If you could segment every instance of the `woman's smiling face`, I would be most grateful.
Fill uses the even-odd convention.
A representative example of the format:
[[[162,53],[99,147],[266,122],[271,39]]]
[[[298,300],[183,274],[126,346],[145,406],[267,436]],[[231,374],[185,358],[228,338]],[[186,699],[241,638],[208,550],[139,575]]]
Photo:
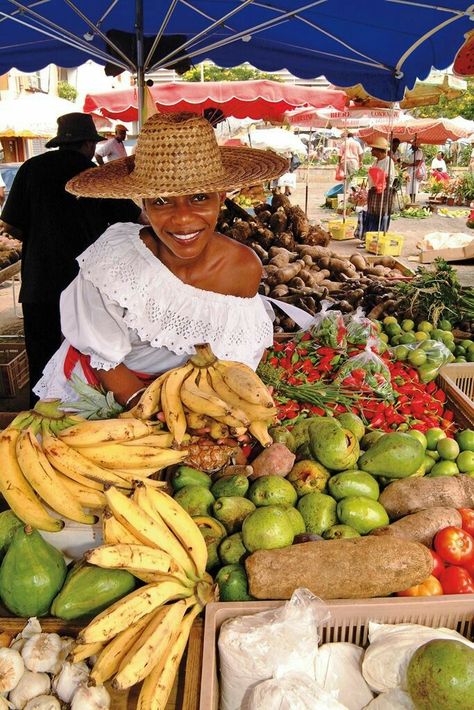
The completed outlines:
[[[220,208],[222,195],[218,193],[196,193],[190,195],[171,197],[158,197],[144,200],[144,206],[151,226],[157,238],[167,250],[180,259],[194,259],[200,255],[213,235]]]

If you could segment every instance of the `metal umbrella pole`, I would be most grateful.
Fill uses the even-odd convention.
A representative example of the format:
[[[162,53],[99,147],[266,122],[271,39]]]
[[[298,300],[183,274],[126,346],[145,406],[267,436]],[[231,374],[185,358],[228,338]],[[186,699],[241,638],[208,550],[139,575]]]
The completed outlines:
[[[135,0],[135,10],[136,14],[135,29],[137,57],[136,75],[138,106],[138,129],[140,130],[145,120],[145,82],[144,59],[144,40],[143,17],[143,0]]]
[[[305,197],[305,211],[306,217],[308,214],[309,192],[309,177],[310,155],[311,146],[312,132],[312,127],[310,127],[310,131],[309,138],[307,145],[307,159],[306,174]]]

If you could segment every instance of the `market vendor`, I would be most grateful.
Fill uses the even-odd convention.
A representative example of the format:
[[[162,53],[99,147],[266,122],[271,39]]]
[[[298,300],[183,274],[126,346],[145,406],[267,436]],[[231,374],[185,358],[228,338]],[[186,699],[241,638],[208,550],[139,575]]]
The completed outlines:
[[[134,155],[82,173],[68,183],[67,189],[75,195],[114,198],[128,197],[142,202],[150,224],[146,227],[128,222],[112,226],[78,258],[80,273],[61,296],[61,320],[65,341],[47,365],[35,390],[40,397],[58,397],[70,401],[78,398],[70,382],[73,372],[83,380],[112,392],[119,403],[129,408],[137,402],[147,382],[158,374],[181,364],[193,352],[195,343],[208,342],[217,356],[223,359],[238,360],[256,368],[265,348],[273,342],[272,321],[263,300],[257,293],[262,274],[261,262],[251,249],[214,231],[221,204],[227,191],[279,176],[287,169],[287,161],[271,152],[248,148],[218,147],[211,125],[199,115],[183,114],[155,114],[143,126]]]
[[[423,151],[419,147],[415,137],[411,143],[402,162],[402,167],[406,169],[408,178],[407,185],[407,191],[410,196],[411,203],[415,204],[420,183],[426,176],[426,169]]]
[[[359,220],[357,230],[358,236],[361,240],[365,240],[365,234],[370,231],[385,231],[389,228],[393,199],[393,183],[396,177],[396,167],[390,153],[390,145],[384,137],[376,137],[369,145],[371,153],[375,160],[368,172],[367,206],[359,214]]]

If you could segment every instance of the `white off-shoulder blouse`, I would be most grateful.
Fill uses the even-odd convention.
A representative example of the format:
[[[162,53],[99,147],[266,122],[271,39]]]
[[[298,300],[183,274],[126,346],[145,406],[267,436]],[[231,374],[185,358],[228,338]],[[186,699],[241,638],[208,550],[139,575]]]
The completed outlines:
[[[94,369],[109,370],[122,363],[134,371],[155,375],[181,364],[193,353],[195,343],[208,343],[219,358],[243,362],[255,369],[264,351],[273,341],[271,309],[259,295],[247,299],[203,290],[182,282],[146,247],[140,237],[142,226],[132,223],[120,223],[112,226],[78,258],[80,273],[61,295],[61,323],[65,341],[49,362],[34,390],[41,398],[58,397],[71,401],[77,398],[64,374],[64,360],[71,345],[81,353],[90,356],[90,364]],[[76,364],[74,372],[85,380],[81,365]]]

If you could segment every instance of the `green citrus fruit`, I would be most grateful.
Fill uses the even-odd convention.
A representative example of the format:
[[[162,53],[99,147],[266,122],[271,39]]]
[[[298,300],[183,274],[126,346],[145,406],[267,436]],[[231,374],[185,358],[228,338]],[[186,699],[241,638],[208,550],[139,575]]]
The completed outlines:
[[[440,329],[446,331],[451,331],[452,329],[452,325],[448,320],[444,319],[440,321],[439,326]]]
[[[402,330],[407,331],[411,331],[414,329],[415,325],[414,321],[410,319],[404,319],[401,324]]]
[[[435,464],[428,475],[430,477],[451,476],[459,474],[459,469],[454,461],[443,460]]]
[[[416,342],[416,338],[414,333],[412,332],[406,332],[401,335],[400,339],[400,343],[403,344],[407,344],[414,343]]]
[[[415,334],[415,338],[417,342],[419,342],[427,340],[429,336],[428,335],[426,332],[422,331],[417,331]]]
[[[433,326],[430,322],[426,321],[423,321],[418,324],[417,329],[419,331],[429,333],[433,330]]]
[[[427,440],[424,434],[420,431],[416,429],[409,429],[406,433],[410,436],[418,440],[422,445],[425,450],[426,450],[427,446]]]
[[[454,437],[459,445],[461,451],[474,451],[474,430],[470,429],[466,429],[457,433]]]
[[[408,355],[408,361],[416,367],[420,366],[425,364],[427,360],[427,355],[423,350],[417,349],[413,351]]]
[[[383,324],[386,325],[393,324],[397,324],[397,320],[395,317],[391,316],[388,316],[383,319]]]
[[[400,326],[397,322],[391,322],[385,326],[385,332],[391,337],[401,334],[402,330]]]
[[[469,472],[474,470],[474,451],[470,451],[466,450],[461,452],[456,459],[456,463],[458,467],[460,472],[465,473]]]
[[[446,437],[439,440],[436,448],[442,459],[450,461],[455,461],[460,453],[460,448],[458,444],[455,440]]]
[[[437,445],[439,440],[446,438],[446,433],[442,429],[437,427],[434,427],[429,429],[425,432],[425,436],[427,440],[427,448],[432,451],[437,450]]]
[[[395,358],[400,361],[405,361],[408,357],[410,350],[404,345],[399,345],[395,347],[394,352]]]

